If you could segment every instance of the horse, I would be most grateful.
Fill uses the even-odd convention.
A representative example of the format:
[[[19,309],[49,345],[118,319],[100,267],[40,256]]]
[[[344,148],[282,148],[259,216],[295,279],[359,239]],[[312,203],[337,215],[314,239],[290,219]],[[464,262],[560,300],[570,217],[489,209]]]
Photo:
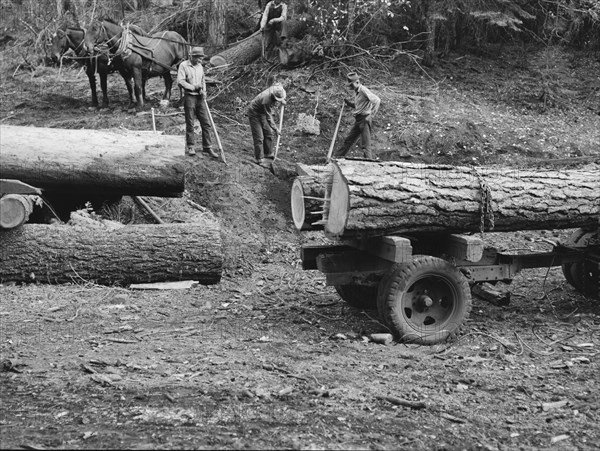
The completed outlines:
[[[102,107],[107,108],[109,103],[107,91],[107,75],[118,70],[125,81],[129,95],[130,105],[134,103],[132,77],[127,74],[125,70],[121,67],[119,58],[111,61],[106,55],[99,54],[91,56],[86,53],[83,46],[84,42],[85,30],[80,28],[68,27],[63,26],[56,31],[52,38],[51,45],[51,55],[58,61],[70,48],[76,55],[76,59],[85,65],[92,95],[92,106],[99,107],[96,86],[96,73],[98,73],[100,78],[100,85],[103,96]],[[140,28],[131,24],[131,30],[135,33],[142,35],[149,36]]]
[[[136,110],[142,110],[144,106],[143,89],[146,79],[162,75],[165,85],[164,100],[170,100],[172,84],[171,70],[176,70],[178,64],[187,57],[188,42],[177,32],[167,31],[156,33],[151,36],[139,36],[129,32],[110,19],[105,18],[99,21],[94,21],[86,31],[84,42],[84,47],[89,53],[101,45],[106,45],[111,56],[120,58],[126,71],[133,76],[135,96],[137,101]]]

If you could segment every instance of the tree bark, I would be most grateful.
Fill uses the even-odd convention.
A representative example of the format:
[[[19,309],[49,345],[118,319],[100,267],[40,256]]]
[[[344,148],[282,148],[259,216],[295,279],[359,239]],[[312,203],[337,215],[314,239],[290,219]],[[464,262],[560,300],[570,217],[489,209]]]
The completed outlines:
[[[224,51],[212,57],[226,63],[224,64],[237,65],[244,65],[250,63],[261,56],[262,42],[262,34],[258,31]],[[288,37],[295,37],[301,34],[305,28],[306,22],[295,20],[287,21],[287,27]]]
[[[193,279],[205,284],[219,283],[223,261],[219,224],[207,221],[202,223],[121,226],[116,228],[102,226],[26,224],[18,228],[1,232],[0,253],[0,281],[55,283],[84,283],[89,281],[110,285],[117,284],[161,282]]]
[[[483,230],[506,231],[570,228],[592,226],[598,223],[600,183],[598,172],[593,170],[545,170],[500,168],[477,168],[392,162],[380,163],[346,160],[340,160],[332,165],[333,175],[332,182],[326,194],[330,199],[329,207],[324,215],[326,234],[335,237],[375,236],[398,233],[455,233],[478,232]],[[489,204],[483,200],[486,194],[490,200]]]
[[[73,130],[2,125],[0,129],[2,143],[0,177],[18,180],[49,191],[92,192],[108,196],[121,195],[144,195],[168,197],[180,197],[184,190],[184,143],[182,137],[154,134],[150,132],[94,130]]]
[[[434,17],[435,7],[435,0],[423,0],[421,3],[421,20],[424,26],[427,35],[425,45],[423,60],[423,64],[428,67],[432,67],[435,62],[435,21]]]
[[[208,46],[214,49],[221,49],[226,43],[227,32],[226,27],[226,18],[224,0],[211,0],[208,17],[208,41],[207,39]]]

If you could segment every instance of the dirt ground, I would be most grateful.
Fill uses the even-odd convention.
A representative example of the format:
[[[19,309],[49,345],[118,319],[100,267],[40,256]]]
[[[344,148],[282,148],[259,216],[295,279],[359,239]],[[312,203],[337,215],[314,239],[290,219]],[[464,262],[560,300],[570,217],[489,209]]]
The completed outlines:
[[[501,307],[476,299],[473,310],[457,340],[429,347],[398,343],[386,346],[368,341],[370,333],[387,332],[374,311],[358,311],[344,303],[318,272],[302,270],[298,252],[302,244],[327,242],[321,232],[296,233],[288,210],[291,180],[253,164],[244,104],[266,86],[266,77],[275,73],[286,86],[288,97],[280,157],[290,162],[323,163],[344,93],[342,78],[311,74],[311,67],[287,72],[255,64],[255,77],[230,73],[215,74],[224,84],[209,89],[210,102],[229,165],[201,157],[183,157],[183,116],[177,107],[159,108],[158,99],[163,87],[154,79],[149,84],[159,132],[182,135],[182,160],[189,169],[186,182],[189,197],[212,211],[222,224],[225,264],[221,284],[180,291],[138,291],[117,287],[103,287],[82,279],[63,286],[3,284],[0,288],[0,447],[44,448],[411,449],[597,449],[600,438],[600,303],[579,294],[565,281],[560,268],[525,270],[501,289],[511,292],[511,304]],[[450,55],[428,74],[401,60],[391,74],[375,73],[367,84],[382,96],[382,110],[375,123],[375,151],[386,160],[540,167],[600,167],[600,61],[597,56],[547,48],[525,54],[517,48],[486,55]],[[70,128],[103,128],[152,129],[151,115],[126,113],[127,94],[117,74],[109,79],[111,107],[101,110],[91,109],[86,76],[74,67],[40,67],[35,71],[15,70],[16,65],[2,68],[0,114],[2,124]],[[545,251],[571,231],[540,231],[497,234],[487,232],[485,241],[504,250]],[[301,112],[320,120],[321,135],[315,136],[293,131]],[[159,214],[168,219],[178,208],[177,200],[153,199]],[[342,136],[352,123],[350,117],[343,118]]]

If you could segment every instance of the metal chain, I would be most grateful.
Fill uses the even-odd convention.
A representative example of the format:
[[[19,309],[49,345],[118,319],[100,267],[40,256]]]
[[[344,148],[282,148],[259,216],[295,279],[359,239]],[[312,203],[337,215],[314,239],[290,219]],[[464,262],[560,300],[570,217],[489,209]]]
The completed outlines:
[[[485,223],[487,218],[488,226],[488,230],[493,230],[495,225],[495,221],[492,203],[492,196],[491,189],[477,169],[478,168],[474,168],[474,171],[478,179],[481,192],[480,211],[480,232],[483,237],[485,229]]]

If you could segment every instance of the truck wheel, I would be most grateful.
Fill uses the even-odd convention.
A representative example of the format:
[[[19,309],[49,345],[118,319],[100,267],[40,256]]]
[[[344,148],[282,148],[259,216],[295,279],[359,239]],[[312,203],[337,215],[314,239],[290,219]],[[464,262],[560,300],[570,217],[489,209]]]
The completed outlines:
[[[352,284],[348,284],[346,285],[336,285],[334,287],[342,299],[351,306],[360,309],[366,309],[368,310],[376,308],[377,290],[377,286],[371,286]]]
[[[571,262],[562,264],[562,270],[565,278],[569,284],[579,291],[584,291],[583,272],[585,269],[584,261],[580,262]],[[586,231],[580,228],[574,231],[564,243],[561,243],[566,246],[572,246],[577,245],[582,238],[586,235]]]
[[[456,334],[471,310],[471,293],[467,281],[456,267],[443,259],[429,256],[415,256],[411,263],[394,266],[390,272],[382,280],[380,286],[379,307],[382,318],[397,338],[413,343],[426,344],[433,344],[444,341]]]

